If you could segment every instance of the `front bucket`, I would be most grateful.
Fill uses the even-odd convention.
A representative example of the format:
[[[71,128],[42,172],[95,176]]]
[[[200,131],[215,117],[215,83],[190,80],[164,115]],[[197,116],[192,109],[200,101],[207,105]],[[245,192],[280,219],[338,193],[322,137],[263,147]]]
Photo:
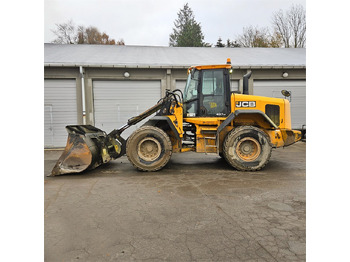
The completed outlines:
[[[97,128],[90,125],[77,125],[73,126],[66,126],[68,133],[67,143],[63,153],[58,160],[52,171],[50,176],[55,176],[64,174],[79,173],[85,170],[93,169],[101,165],[101,164],[109,162],[111,159],[115,159],[118,155],[117,149],[122,147],[121,143],[107,136],[105,132]],[[111,150],[113,151],[111,155]]]

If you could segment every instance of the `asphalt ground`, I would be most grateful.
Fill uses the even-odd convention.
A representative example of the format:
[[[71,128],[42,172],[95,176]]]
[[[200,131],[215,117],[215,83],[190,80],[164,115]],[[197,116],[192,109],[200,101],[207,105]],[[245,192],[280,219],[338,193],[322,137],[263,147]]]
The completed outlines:
[[[166,167],[160,171],[151,173],[137,171],[125,156],[81,175],[70,175],[47,177],[62,151],[46,150],[44,165],[44,222],[44,252],[45,261],[305,261],[306,253],[306,143],[299,142],[291,146],[273,150],[271,160],[263,170],[256,172],[239,172],[230,167],[224,160],[217,156],[192,153],[174,154]]]

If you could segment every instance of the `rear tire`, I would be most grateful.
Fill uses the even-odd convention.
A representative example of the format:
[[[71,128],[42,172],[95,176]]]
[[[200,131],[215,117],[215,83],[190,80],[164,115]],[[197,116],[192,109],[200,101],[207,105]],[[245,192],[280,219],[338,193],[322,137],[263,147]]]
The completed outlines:
[[[156,171],[162,169],[168,162],[172,154],[172,145],[169,137],[162,129],[152,126],[145,126],[138,129],[128,138],[126,146],[126,153],[129,160],[138,170],[145,171]]]
[[[272,149],[269,138],[263,131],[258,128],[251,126],[239,126],[228,133],[225,139],[223,146],[223,153],[224,157],[229,164],[235,168],[242,171],[256,171],[262,169],[268,162],[270,158]]]

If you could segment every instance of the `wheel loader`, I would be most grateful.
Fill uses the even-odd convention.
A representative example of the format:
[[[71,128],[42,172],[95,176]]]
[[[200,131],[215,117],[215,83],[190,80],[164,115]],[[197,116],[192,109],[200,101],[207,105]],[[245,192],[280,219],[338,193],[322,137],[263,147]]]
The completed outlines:
[[[301,131],[291,130],[291,119],[290,104],[287,99],[273,98],[248,95],[248,82],[251,72],[243,76],[243,94],[230,91],[230,77],[232,70],[231,62],[228,58],[226,64],[216,65],[192,66],[187,71],[188,76],[184,93],[180,90],[166,91],[166,95],[155,105],[140,115],[130,118],[124,126],[107,133],[91,125],[75,125],[65,126],[68,133],[67,146],[51,172],[51,176],[81,172],[92,169],[126,154],[128,159],[140,171],[156,171],[162,169],[169,161],[173,153],[183,153],[191,151],[208,154],[217,154],[224,158],[233,168],[242,171],[257,171],[265,167],[270,158],[272,149],[291,145],[301,139]],[[154,114],[157,113],[135,131],[125,140],[121,135],[123,131]]]

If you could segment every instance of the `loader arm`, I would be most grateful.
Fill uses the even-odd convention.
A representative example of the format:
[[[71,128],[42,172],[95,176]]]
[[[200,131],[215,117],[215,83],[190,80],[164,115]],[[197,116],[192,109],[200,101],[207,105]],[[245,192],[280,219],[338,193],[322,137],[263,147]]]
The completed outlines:
[[[66,146],[62,154],[53,169],[50,176],[82,172],[86,170],[90,170],[110,161],[118,158],[125,154],[126,150],[126,140],[120,136],[123,131],[145,119],[162,108],[166,104],[174,100],[178,103],[175,92],[167,91],[165,97],[159,100],[157,104],[140,114],[129,119],[127,123],[121,127],[110,132],[108,135],[103,131],[91,125],[80,125],[66,126],[68,137]]]
[[[155,105],[137,116],[135,116],[129,119],[128,120],[127,124],[126,124],[121,127],[117,129],[115,129],[107,135],[113,138],[116,138],[121,135],[121,133],[131,126],[136,124],[140,122],[159,110],[160,109],[161,109],[163,105],[167,102],[168,98],[168,96],[166,96],[166,97],[162,99]]]

